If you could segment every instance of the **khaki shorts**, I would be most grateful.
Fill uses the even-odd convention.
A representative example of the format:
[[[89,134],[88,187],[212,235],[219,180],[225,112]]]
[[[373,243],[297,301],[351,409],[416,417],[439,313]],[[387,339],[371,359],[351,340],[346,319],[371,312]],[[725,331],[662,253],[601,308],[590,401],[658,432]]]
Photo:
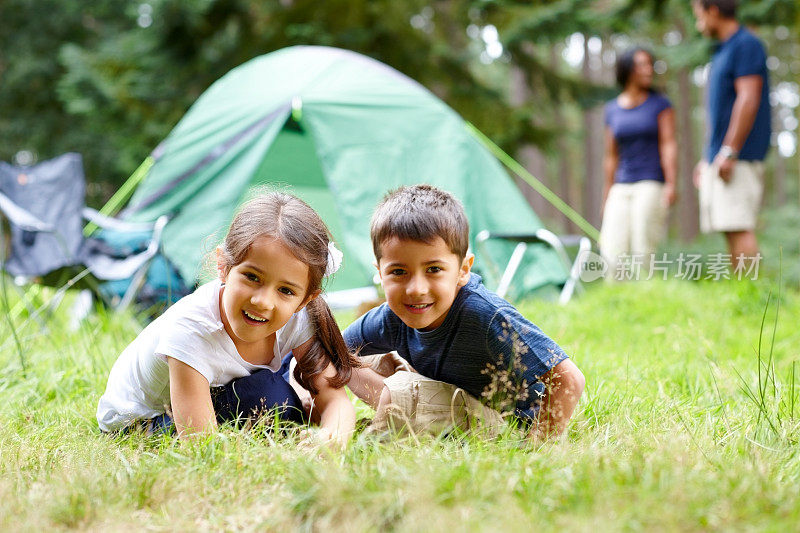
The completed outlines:
[[[503,417],[500,413],[484,405],[476,398],[457,386],[432,379],[415,372],[399,355],[392,353],[373,356],[361,357],[362,364],[385,376],[384,383],[391,395],[391,403],[385,410],[377,412],[370,427],[370,431],[399,430],[409,430],[414,433],[425,432],[437,435],[455,428],[463,430],[482,429],[492,435],[498,434],[505,425]]]
[[[764,166],[762,161],[736,161],[730,181],[726,182],[719,177],[718,168],[714,165],[705,164],[701,170],[699,189],[700,226],[702,233],[740,231],[751,231],[755,229],[764,189]]]

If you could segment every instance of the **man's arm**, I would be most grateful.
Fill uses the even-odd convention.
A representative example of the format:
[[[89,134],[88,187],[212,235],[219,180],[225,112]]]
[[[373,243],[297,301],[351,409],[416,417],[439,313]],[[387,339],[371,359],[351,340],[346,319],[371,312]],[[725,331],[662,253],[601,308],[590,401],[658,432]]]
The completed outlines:
[[[752,128],[760,105],[761,93],[764,81],[760,74],[736,77],[734,84],[736,95],[732,110],[731,117],[722,145],[731,147],[737,153],[742,147]],[[722,154],[718,154],[714,161],[718,165],[720,177],[727,182],[730,178],[736,158],[726,157]]]
[[[538,417],[531,428],[529,438],[534,441],[542,440],[562,434],[571,418],[585,385],[585,379],[582,373],[570,359],[565,359],[548,372],[543,378],[545,385],[545,392]]]

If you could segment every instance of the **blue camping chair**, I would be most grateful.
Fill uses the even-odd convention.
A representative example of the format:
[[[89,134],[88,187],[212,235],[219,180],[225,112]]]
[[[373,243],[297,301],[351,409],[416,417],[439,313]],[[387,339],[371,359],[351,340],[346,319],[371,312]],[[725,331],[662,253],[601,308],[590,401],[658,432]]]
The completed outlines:
[[[14,278],[17,286],[34,283],[58,288],[56,305],[67,289],[75,287],[87,289],[110,308],[122,309],[133,303],[154,303],[138,298],[144,294],[161,294],[155,289],[145,289],[151,276],[155,285],[164,283],[158,278],[166,278],[171,302],[190,291],[159,252],[161,233],[169,218],[164,215],[153,223],[130,223],[104,216],[84,205],[85,181],[81,156],[76,153],[68,153],[33,166],[22,167],[0,162],[0,210],[9,223],[9,238],[2,251],[2,269]],[[87,219],[99,229],[87,238],[84,234],[84,226]]]

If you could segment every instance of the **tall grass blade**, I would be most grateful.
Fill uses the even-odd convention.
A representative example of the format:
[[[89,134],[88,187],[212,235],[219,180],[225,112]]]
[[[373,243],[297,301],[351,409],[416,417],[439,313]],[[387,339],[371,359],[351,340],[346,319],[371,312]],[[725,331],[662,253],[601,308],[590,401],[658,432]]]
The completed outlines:
[[[794,385],[794,368],[796,361],[792,361],[792,378],[789,382],[790,392],[791,397],[789,401],[790,405],[789,408],[789,420],[794,420],[794,394],[795,390]]]
[[[764,397],[766,390],[766,385],[761,384],[766,382],[762,378],[762,359],[761,355],[762,351],[762,344],[763,334],[767,312],[771,298],[772,292],[770,291],[768,295],[761,321],[759,332],[759,336],[757,350],[758,387],[760,403],[760,408],[759,413],[764,412],[765,408]],[[760,421],[760,413],[757,422],[757,426]]]
[[[22,370],[23,377],[27,377],[27,366],[23,350],[13,321],[11,317],[11,312],[7,292],[7,282],[6,275],[2,272],[0,272],[0,276],[2,288],[3,309],[3,313],[5,317],[16,347]]]

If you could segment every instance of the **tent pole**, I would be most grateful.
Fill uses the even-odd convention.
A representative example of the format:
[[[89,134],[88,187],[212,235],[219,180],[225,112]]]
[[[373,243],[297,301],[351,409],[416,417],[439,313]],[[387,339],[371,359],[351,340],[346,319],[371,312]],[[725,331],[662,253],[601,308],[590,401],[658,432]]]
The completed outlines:
[[[137,186],[149,171],[156,159],[152,155],[147,157],[119,189],[99,211],[101,215],[113,216],[119,209],[129,198]],[[90,221],[84,228],[84,235],[89,236],[99,227]]]
[[[588,236],[596,241],[599,241],[599,232],[596,228],[540,181],[478,129],[469,122],[465,121],[468,131],[507,167],[525,181],[543,197],[574,223]]]

